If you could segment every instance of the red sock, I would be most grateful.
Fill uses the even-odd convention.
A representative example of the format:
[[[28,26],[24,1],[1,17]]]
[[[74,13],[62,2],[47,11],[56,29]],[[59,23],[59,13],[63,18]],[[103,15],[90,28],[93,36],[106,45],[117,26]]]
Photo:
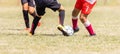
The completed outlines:
[[[85,28],[88,30],[88,31],[90,35],[94,35],[95,33],[93,30],[91,23],[88,27]]]
[[[73,29],[77,29],[75,28],[79,26],[77,24],[78,22],[78,18],[74,19],[72,18]]]
[[[93,30],[91,23],[87,20],[84,24],[90,35],[94,35],[95,33]]]

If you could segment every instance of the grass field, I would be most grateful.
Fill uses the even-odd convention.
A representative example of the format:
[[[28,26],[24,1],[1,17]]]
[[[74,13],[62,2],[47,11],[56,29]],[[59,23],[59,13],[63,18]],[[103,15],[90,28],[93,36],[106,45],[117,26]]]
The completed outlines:
[[[87,32],[83,25],[79,22],[80,31],[72,36],[66,37],[61,34],[57,29],[58,21],[58,17],[57,12],[52,12],[51,10],[47,9],[45,16],[43,17],[41,22],[42,22],[41,26],[37,28],[35,36],[29,37],[31,36],[28,36],[26,31],[24,31],[24,27],[25,28],[22,14],[21,9],[21,5],[18,4],[14,5],[12,4],[15,4],[16,0],[11,0],[15,2],[5,2],[10,0],[3,1],[5,0],[0,0],[0,54],[120,54],[120,23],[120,5],[119,7],[120,1],[118,0],[110,1],[105,5],[102,4],[103,0],[99,0],[92,13],[90,14],[88,19],[90,20],[97,34],[97,36],[93,37],[89,37]],[[66,9],[66,14],[65,25],[71,25],[71,12],[73,8],[74,4],[75,1],[73,0],[69,1],[69,0],[62,1],[64,0],[60,0],[60,1],[64,6]],[[30,23],[31,23],[33,19],[30,15]]]

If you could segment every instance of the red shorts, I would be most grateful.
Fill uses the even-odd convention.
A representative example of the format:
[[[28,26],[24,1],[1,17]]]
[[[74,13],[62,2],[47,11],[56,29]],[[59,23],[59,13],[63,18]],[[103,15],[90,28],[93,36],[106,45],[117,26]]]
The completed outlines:
[[[81,9],[81,13],[85,14],[89,14],[91,11],[93,7],[96,3],[96,0],[77,0],[75,6],[75,8],[79,9],[80,11]]]

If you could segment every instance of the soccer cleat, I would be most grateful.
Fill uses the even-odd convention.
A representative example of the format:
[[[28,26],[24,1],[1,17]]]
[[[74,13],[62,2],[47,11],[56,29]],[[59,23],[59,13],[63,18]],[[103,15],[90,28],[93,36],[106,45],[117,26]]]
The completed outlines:
[[[28,32],[29,37],[30,36],[33,36],[34,34],[35,33]]]
[[[61,31],[64,36],[69,36],[66,31],[64,27],[62,25],[58,25],[57,29]]]
[[[96,34],[90,34],[90,36],[96,36]]]
[[[32,36],[32,33],[29,32],[28,35],[31,36]]]
[[[79,28],[77,26],[74,30],[73,28],[74,32],[75,33],[79,31]]]

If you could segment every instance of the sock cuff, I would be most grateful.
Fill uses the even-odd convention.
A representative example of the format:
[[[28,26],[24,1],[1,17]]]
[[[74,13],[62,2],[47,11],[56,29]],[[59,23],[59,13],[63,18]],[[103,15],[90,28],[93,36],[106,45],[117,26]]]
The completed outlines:
[[[28,12],[28,10],[21,10],[24,12]]]
[[[36,19],[41,19],[41,17],[35,16]]]
[[[36,12],[34,12],[29,15],[32,15],[34,18],[36,16]]]
[[[63,10],[62,9],[59,13],[59,17],[61,15],[65,15],[65,11]]]
[[[84,24],[85,27],[87,27],[91,25],[91,23],[87,20]]]
[[[28,10],[23,10],[24,15],[25,14],[28,14]]]
[[[74,17],[73,15],[72,18],[73,19],[78,19],[78,16]]]

